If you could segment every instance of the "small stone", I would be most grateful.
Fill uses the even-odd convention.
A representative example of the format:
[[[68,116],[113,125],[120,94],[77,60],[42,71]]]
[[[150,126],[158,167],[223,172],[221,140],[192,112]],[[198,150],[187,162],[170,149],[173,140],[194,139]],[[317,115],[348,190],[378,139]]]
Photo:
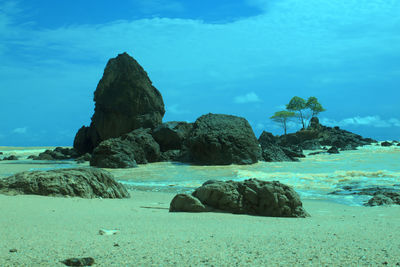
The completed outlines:
[[[85,257],[83,258],[71,258],[61,261],[61,262],[67,266],[92,266],[95,262],[93,258],[91,257]]]

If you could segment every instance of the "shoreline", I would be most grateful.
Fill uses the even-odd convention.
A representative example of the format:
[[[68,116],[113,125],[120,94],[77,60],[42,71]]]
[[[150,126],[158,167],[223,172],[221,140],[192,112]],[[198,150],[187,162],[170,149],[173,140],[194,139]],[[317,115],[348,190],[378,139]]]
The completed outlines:
[[[246,266],[263,265],[324,265],[351,266],[381,265],[387,262],[390,267],[400,263],[400,206],[386,207],[352,207],[325,201],[304,200],[303,205],[312,216],[308,218],[286,218],[264,217],[218,213],[168,213],[169,203],[175,194],[135,191],[130,191],[131,199],[92,199],[47,197],[30,195],[6,196],[0,194],[0,207],[2,215],[0,219],[0,266],[65,266],[58,261],[73,257],[94,257],[97,266],[117,266],[133,264],[144,266],[200,266],[242,265]],[[99,229],[118,229],[120,233],[110,236],[103,236],[98,234]],[[13,248],[17,249],[16,254],[8,251]]]

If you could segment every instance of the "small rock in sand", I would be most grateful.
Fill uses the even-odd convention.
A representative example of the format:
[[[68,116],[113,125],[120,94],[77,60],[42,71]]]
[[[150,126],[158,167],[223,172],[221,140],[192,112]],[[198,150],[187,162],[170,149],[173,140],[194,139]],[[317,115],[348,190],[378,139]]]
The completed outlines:
[[[85,257],[83,258],[71,258],[61,261],[64,264],[68,266],[92,266],[95,262],[93,258],[91,257]]]

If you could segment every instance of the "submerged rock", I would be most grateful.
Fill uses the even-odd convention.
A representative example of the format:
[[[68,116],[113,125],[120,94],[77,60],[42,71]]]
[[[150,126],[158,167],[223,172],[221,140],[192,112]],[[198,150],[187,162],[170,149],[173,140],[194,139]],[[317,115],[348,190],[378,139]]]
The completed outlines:
[[[365,202],[365,206],[375,206],[388,205],[392,205],[397,204],[395,205],[400,205],[400,192],[380,191],[379,191],[374,194],[374,195],[366,204]]]
[[[383,142],[382,141],[380,145],[386,147],[392,146],[393,144],[393,143],[386,141]]]
[[[137,61],[126,53],[122,53],[115,58],[109,60],[106,67],[102,78],[98,84],[94,94],[95,110],[90,127],[82,127],[78,132],[74,141],[74,147],[82,154],[90,152],[101,142],[110,138],[115,138],[139,128],[154,128],[161,124],[163,116],[165,112],[163,100],[161,94],[153,85],[147,74]]]
[[[331,148],[327,150],[327,153],[332,154],[339,154],[339,151],[337,147],[336,146],[332,146]]]
[[[72,168],[70,169],[61,169],[45,171],[22,172],[0,180],[0,192],[7,194],[30,194],[48,196],[66,196],[88,198],[94,198],[98,197],[107,198],[125,198],[129,197],[129,193],[123,185],[115,181],[112,175],[108,172],[100,169],[92,168]]]
[[[189,211],[193,212],[204,211],[211,211],[228,212],[238,214],[244,214],[264,216],[283,217],[306,217],[310,215],[302,208],[302,203],[299,196],[292,188],[277,181],[270,182],[254,179],[250,179],[242,182],[228,181],[208,181],[194,191],[191,196],[181,194],[176,196],[171,203],[170,207],[170,211]]]
[[[14,155],[9,155],[11,156],[5,157],[4,156],[3,160],[11,160],[9,161],[14,160],[18,160],[18,157]]]
[[[29,156],[28,158],[35,160],[65,160],[72,159],[78,157],[78,154],[75,149],[71,148],[56,147],[54,150],[47,150],[41,153],[37,156]]]
[[[246,119],[230,115],[218,114],[209,114],[199,117],[194,124],[187,143],[191,159],[195,164],[210,165],[248,164],[256,163],[261,157],[261,150],[253,131]]]

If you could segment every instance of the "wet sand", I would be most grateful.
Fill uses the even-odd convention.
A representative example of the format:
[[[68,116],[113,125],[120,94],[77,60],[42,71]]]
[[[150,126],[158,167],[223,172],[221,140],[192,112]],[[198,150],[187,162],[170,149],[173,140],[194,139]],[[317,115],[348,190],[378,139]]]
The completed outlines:
[[[304,207],[313,216],[309,218],[276,218],[216,213],[168,213],[168,206],[174,194],[136,191],[131,191],[131,199],[97,199],[63,198],[24,195],[16,196],[0,195],[0,266],[64,266],[60,261],[72,257],[94,257],[97,266],[380,266],[386,264],[390,266],[400,265],[400,207],[352,207],[323,201],[304,201]],[[119,234],[108,236],[98,235],[100,229],[120,229]],[[17,248],[17,253],[8,251]]]

